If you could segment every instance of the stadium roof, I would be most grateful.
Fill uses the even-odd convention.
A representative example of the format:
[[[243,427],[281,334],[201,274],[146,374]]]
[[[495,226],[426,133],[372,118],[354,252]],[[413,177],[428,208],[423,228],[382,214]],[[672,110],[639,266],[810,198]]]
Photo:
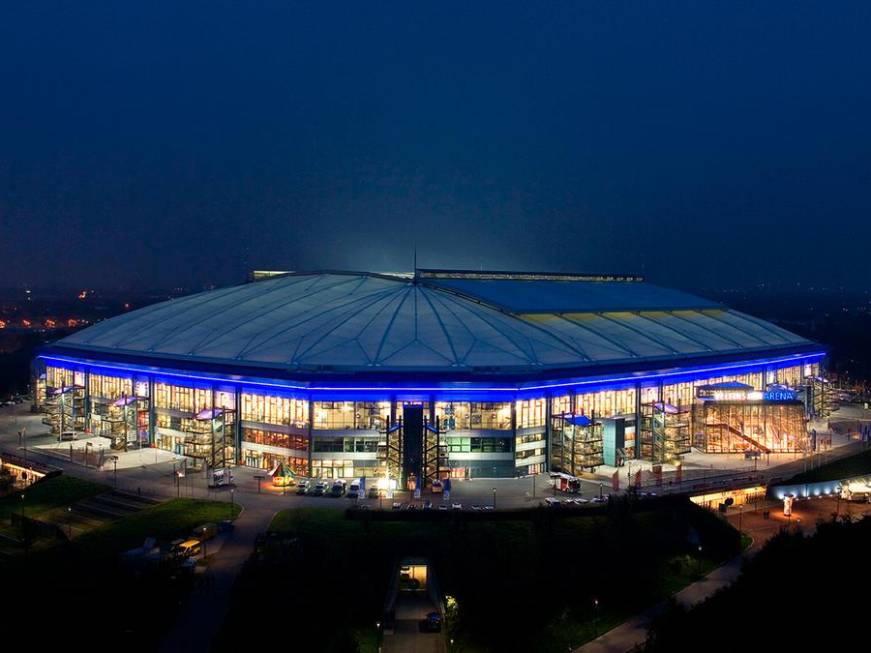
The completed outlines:
[[[523,374],[567,369],[581,374],[607,365],[676,364],[689,359],[744,355],[748,358],[800,351],[814,344],[772,324],[688,294],[654,286],[635,277],[621,276],[509,273],[420,270],[415,276],[333,271],[271,275],[260,281],[209,291],[155,304],[102,322],[62,339],[53,348],[68,352],[154,359],[164,364],[185,361],[228,367],[265,368],[292,374],[403,372],[461,375]]]

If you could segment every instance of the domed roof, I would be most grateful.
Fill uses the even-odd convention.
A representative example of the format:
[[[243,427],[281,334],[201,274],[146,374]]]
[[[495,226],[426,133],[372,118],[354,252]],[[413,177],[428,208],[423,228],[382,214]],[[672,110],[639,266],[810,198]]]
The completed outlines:
[[[172,364],[188,361],[226,367],[262,368],[289,374],[404,372],[467,375],[517,374],[564,369],[583,373],[584,369],[605,365],[674,360],[754,352],[784,352],[813,344],[772,324],[691,295],[654,286],[633,278],[614,278],[583,275],[544,275],[423,271],[411,276],[348,272],[289,273],[237,286],[199,293],[145,307],[98,323],[61,340],[54,347],[67,352],[137,357]]]

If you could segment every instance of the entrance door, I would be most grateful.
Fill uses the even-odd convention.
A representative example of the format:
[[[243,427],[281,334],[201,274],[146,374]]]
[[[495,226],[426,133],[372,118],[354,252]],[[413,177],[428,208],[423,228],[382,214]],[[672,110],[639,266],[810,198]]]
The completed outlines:
[[[403,409],[403,472],[407,483],[411,486],[411,480],[422,483],[423,461],[423,429],[424,425],[423,412],[423,405],[405,405]]]

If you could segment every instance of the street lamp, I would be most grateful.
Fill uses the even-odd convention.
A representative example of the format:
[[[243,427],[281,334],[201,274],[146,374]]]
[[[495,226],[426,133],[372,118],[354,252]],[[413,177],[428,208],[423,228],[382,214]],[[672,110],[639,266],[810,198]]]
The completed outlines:
[[[702,566],[702,547],[700,544],[698,547],[698,575],[701,576]]]
[[[492,503],[494,511],[496,507],[496,487],[492,488],[493,497],[493,501]]]
[[[231,519],[233,518],[233,514],[235,511],[235,507],[234,496],[235,488],[230,487],[230,491],[231,503],[230,520]]]
[[[68,539],[72,540],[71,539],[71,506],[67,507],[68,520],[67,518],[68,524]]]
[[[595,613],[594,622],[594,638],[598,638],[598,633],[599,611],[599,601],[596,597],[594,600]]]
[[[25,494],[21,493],[22,507],[21,512],[22,518],[21,522],[22,532],[22,539],[24,547],[25,553],[25,558],[27,558],[29,549],[28,532],[26,521],[25,502]]]

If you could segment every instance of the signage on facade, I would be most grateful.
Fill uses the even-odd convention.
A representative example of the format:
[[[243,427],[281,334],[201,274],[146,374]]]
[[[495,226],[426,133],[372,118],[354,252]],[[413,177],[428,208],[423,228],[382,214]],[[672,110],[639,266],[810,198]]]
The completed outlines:
[[[794,401],[798,398],[796,391],[788,388],[779,388],[760,391],[750,388],[716,388],[715,387],[698,387],[696,395],[698,399],[709,401],[737,402],[750,401],[761,401],[774,403]]]

